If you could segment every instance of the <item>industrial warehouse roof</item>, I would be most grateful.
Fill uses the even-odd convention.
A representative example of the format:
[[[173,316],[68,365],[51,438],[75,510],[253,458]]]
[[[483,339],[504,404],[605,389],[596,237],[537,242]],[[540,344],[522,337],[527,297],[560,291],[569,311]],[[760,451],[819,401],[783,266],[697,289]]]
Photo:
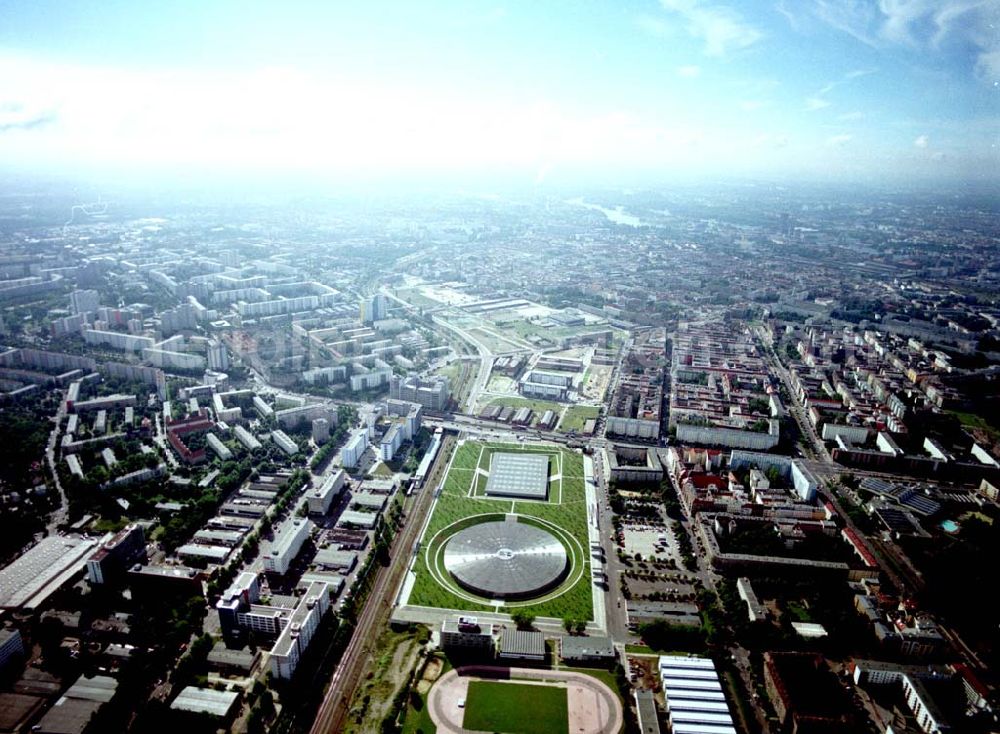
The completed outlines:
[[[321,548],[314,556],[313,563],[318,566],[325,566],[333,568],[339,568],[352,569],[357,560],[357,552],[340,550],[333,548]]]
[[[545,657],[545,648],[544,635],[540,632],[525,630],[505,630],[501,635],[499,642],[499,654],[519,657]]]
[[[735,733],[731,716],[726,705],[717,671],[711,659],[686,656],[660,656],[659,665],[664,692],[665,706],[674,731],[678,734],[714,733],[718,734]]]
[[[366,528],[373,528],[378,520],[379,515],[375,513],[362,512],[347,510],[342,513],[337,523],[338,528],[345,525],[351,525]]]
[[[90,678],[82,676],[65,692],[65,697],[107,703],[112,699],[116,691],[118,684],[117,680],[108,676],[97,675]]]
[[[531,499],[546,499],[548,490],[549,456],[543,454],[494,452],[492,456],[486,490],[486,495],[516,497]]]
[[[239,697],[238,692],[220,691],[192,686],[186,686],[171,704],[171,709],[195,713],[204,713],[221,718],[227,716]]]
[[[98,543],[94,540],[59,536],[50,536],[43,539],[12,563],[0,570],[0,607],[15,608],[22,606],[32,608],[41,603],[51,593],[86,565],[86,559]]]
[[[45,734],[80,734],[85,730],[94,714],[106,703],[114,697],[118,684],[115,679],[107,676],[96,676],[89,678],[81,676],[48,711],[38,724],[36,730]]]

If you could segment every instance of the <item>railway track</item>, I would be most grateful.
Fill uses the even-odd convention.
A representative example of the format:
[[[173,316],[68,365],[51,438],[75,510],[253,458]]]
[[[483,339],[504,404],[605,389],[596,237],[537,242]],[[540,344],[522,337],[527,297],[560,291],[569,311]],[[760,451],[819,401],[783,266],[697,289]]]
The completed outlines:
[[[433,501],[434,490],[440,482],[455,439],[447,435],[423,490],[414,495],[404,527],[394,538],[390,547],[390,566],[379,569],[370,594],[359,615],[354,632],[332,678],[309,734],[335,734],[343,730],[354,693],[360,683],[369,656],[380,631],[388,622],[394,602],[394,596],[409,566],[411,551],[420,534]]]

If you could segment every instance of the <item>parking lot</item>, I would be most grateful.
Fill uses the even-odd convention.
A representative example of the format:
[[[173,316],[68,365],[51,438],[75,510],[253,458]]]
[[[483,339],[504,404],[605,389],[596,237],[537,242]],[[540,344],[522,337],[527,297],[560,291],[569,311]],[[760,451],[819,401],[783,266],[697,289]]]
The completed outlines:
[[[649,523],[623,523],[622,528],[625,554],[630,557],[640,554],[644,560],[667,561],[672,561],[676,564],[680,564],[680,558],[676,543],[670,530],[664,525]]]

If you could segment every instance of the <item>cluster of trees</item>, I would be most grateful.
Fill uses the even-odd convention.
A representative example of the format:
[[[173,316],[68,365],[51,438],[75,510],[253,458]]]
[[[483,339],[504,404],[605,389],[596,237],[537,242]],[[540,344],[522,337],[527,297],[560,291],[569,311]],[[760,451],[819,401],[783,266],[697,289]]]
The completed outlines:
[[[953,623],[991,669],[1000,668],[1000,628],[995,624],[984,624],[980,606],[970,602],[969,590],[990,588],[994,584],[995,568],[986,559],[997,558],[1000,553],[1000,513],[993,506],[987,505],[979,509],[976,515],[961,520],[961,534],[941,539],[905,538],[901,540],[904,550],[923,574],[927,584],[921,599],[930,610],[940,614]]]
[[[787,311],[783,310],[772,313],[772,317],[777,320],[792,323],[804,323],[807,317],[800,313],[792,311]]]
[[[167,552],[171,552],[184,543],[198,530],[202,528],[206,523],[217,511],[221,498],[217,490],[207,489],[201,496],[186,506],[183,512],[173,513],[165,513],[161,517],[161,523],[163,530],[159,540]]]
[[[515,609],[511,615],[512,620],[519,630],[532,630],[535,619],[535,615],[531,614],[520,609]]]
[[[575,307],[581,304],[588,305],[597,308],[602,308],[606,302],[602,295],[573,286],[550,288],[546,294],[546,299],[549,305],[555,308]]]
[[[315,470],[321,468],[325,463],[343,443],[346,439],[351,428],[357,420],[357,411],[353,406],[338,406],[337,425],[331,433],[328,441],[319,448],[310,461],[310,468]]]
[[[677,520],[683,517],[683,509],[677,492],[671,479],[667,477],[660,483],[661,493],[661,497],[667,516],[672,519]]]
[[[139,442],[134,440],[124,441],[119,440],[113,443],[111,447],[118,462],[109,469],[105,464],[97,451],[87,452],[84,466],[89,465],[84,477],[83,483],[91,485],[86,489],[90,490],[118,477],[143,469],[156,467],[161,461],[159,453],[144,454],[139,448]]]
[[[419,464],[431,441],[432,437],[430,430],[425,427],[422,427],[413,438],[413,445],[402,467],[402,471],[412,474],[418,468]]]
[[[845,545],[840,541],[821,534],[809,534],[795,544],[793,548],[788,548],[783,540],[775,533],[771,523],[754,522],[741,525],[736,532],[720,539],[720,544],[725,552],[767,556],[806,558],[822,561],[845,561],[849,555]]]
[[[678,545],[678,549],[683,563],[686,570],[693,571],[697,569],[697,563],[692,544],[689,535],[679,520],[673,520],[671,524],[671,529]]]
[[[672,624],[663,620],[657,620],[639,626],[639,635],[645,645],[657,652],[674,651],[681,651],[695,653],[701,653],[705,651],[706,645],[706,638],[702,628],[697,626]]]
[[[39,398],[25,400],[6,406],[0,415],[0,446],[3,446],[4,461],[0,462],[0,485],[20,490],[42,480],[44,476],[41,460],[43,456],[51,426],[49,422],[49,411]]]
[[[841,307],[831,311],[831,318],[857,324],[864,320],[875,321],[887,312],[885,305],[881,301],[849,297],[842,300]]]
[[[586,629],[587,621],[567,617],[563,619],[563,627],[568,634],[572,634],[583,635]]]

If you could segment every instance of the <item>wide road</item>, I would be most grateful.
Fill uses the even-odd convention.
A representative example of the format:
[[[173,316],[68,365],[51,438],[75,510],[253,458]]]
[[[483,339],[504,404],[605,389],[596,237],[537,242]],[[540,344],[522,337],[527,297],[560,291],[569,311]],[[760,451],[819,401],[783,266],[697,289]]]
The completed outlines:
[[[423,489],[411,497],[404,528],[394,537],[390,547],[391,560],[388,567],[379,568],[370,594],[358,617],[356,628],[328,687],[310,732],[314,734],[335,734],[343,730],[344,721],[349,712],[350,704],[378,635],[387,624],[394,604],[394,597],[409,566],[412,549],[422,529],[428,512],[433,503],[434,490],[440,482],[455,439],[448,435],[443,443]]]
[[[466,401],[465,410],[469,413],[473,412],[479,395],[486,387],[491,373],[494,355],[486,345],[470,333],[452,324],[444,318],[434,315],[432,320],[440,326],[451,331],[459,337],[473,346],[478,352],[480,356],[480,369],[475,380],[470,388],[468,397]]]

